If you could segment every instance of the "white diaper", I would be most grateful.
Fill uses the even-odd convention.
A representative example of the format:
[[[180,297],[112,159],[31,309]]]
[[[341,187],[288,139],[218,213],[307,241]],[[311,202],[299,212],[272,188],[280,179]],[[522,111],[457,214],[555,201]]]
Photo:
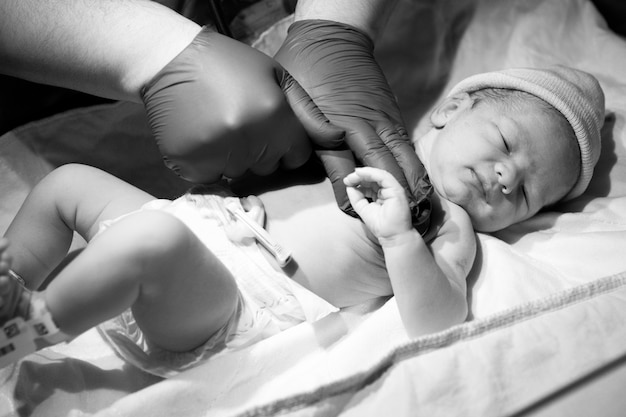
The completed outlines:
[[[146,371],[160,376],[167,377],[199,364],[217,353],[243,348],[305,321],[315,321],[338,309],[272,267],[267,261],[254,241],[250,239],[242,243],[230,241],[226,229],[232,228],[236,221],[225,208],[226,203],[239,202],[237,197],[203,194],[188,194],[175,200],[153,200],[139,210],[158,210],[171,213],[184,222],[224,264],[234,276],[239,290],[238,304],[234,314],[226,325],[212,336],[205,344],[192,351],[182,353],[163,350],[147,341],[136,323],[130,309],[121,315],[100,325],[99,330],[104,338],[123,359]],[[101,232],[119,219],[103,222],[100,228]]]

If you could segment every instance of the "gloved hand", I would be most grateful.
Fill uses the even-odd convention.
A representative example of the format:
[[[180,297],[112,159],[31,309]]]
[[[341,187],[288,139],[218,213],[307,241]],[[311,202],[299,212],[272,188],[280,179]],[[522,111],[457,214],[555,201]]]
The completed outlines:
[[[326,20],[304,20],[295,22],[290,26],[286,40],[274,57],[301,84],[324,114],[336,125],[346,130],[346,144],[361,163],[386,170],[394,176],[407,192],[410,202],[414,207],[432,190],[425,177],[425,170],[410,143],[398,105],[387,81],[373,54],[374,45],[370,38],[364,33],[351,26]],[[350,151],[323,150],[318,153],[332,182],[338,204],[342,210],[352,214],[342,179],[354,170],[355,164]]]
[[[328,121],[297,82],[273,59],[245,44],[204,28],[187,48],[162,69],[142,90],[141,95],[145,105],[150,125],[166,165],[186,180],[197,183],[208,183],[216,181],[223,175],[234,178],[242,175],[248,170],[260,175],[272,173],[281,162],[288,169],[298,167],[308,160],[312,151],[311,139],[319,147],[336,147],[342,143],[343,132]]]

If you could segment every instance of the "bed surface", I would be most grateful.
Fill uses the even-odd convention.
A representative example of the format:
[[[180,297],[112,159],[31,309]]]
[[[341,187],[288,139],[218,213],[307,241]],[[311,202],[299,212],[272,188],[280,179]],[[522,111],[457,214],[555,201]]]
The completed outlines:
[[[417,135],[425,128],[424,115],[449,86],[474,73],[514,66],[543,66],[555,63],[570,65],[595,74],[605,91],[607,115],[602,134],[603,153],[590,188],[582,197],[494,235],[478,234],[479,255],[469,279],[470,320],[459,327],[411,341],[404,334],[393,298],[350,309],[313,324],[303,324],[242,351],[220,357],[166,381],[142,373],[118,360],[93,330],[70,343],[33,354],[14,367],[0,370],[0,416],[26,415],[119,416],[173,416],[290,415],[297,416],[458,415],[489,416],[548,413],[555,403],[578,412],[574,393],[585,392],[596,401],[607,401],[591,383],[607,373],[607,383],[624,381],[619,372],[601,373],[613,366],[623,365],[626,354],[626,81],[626,41],[610,31],[591,3],[585,0],[476,1],[472,2],[403,0],[376,52],[397,95],[410,129]],[[160,197],[174,197],[188,187],[163,166],[151,138],[140,106],[122,102],[76,110],[18,128],[0,137],[0,226],[4,230],[31,186],[54,166],[74,161],[99,166]],[[289,23],[288,19],[277,23],[257,41],[256,47],[269,53],[277,48]],[[84,244],[76,238],[75,248]]]

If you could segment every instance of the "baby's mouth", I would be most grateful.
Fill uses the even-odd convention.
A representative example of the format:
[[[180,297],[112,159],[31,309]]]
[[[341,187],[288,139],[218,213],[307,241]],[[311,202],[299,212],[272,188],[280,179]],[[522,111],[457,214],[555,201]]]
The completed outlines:
[[[471,168],[471,172],[474,179],[474,183],[473,183],[479,194],[488,205],[492,199],[491,195],[493,187],[491,187],[490,182],[486,180],[476,171]]]

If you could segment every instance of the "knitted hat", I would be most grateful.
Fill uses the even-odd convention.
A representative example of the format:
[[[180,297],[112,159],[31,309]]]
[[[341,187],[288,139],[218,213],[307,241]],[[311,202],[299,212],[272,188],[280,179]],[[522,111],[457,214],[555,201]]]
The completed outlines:
[[[573,128],[579,145],[581,156],[581,170],[577,181],[572,190],[565,196],[564,200],[569,200],[582,194],[587,187],[593,174],[594,167],[600,157],[601,143],[600,130],[604,121],[604,94],[597,80],[588,73],[562,66],[555,66],[545,69],[517,68],[474,75],[465,79],[452,88],[448,96],[464,92],[471,92],[487,88],[497,88],[512,89],[527,92],[547,102],[563,114]]]

